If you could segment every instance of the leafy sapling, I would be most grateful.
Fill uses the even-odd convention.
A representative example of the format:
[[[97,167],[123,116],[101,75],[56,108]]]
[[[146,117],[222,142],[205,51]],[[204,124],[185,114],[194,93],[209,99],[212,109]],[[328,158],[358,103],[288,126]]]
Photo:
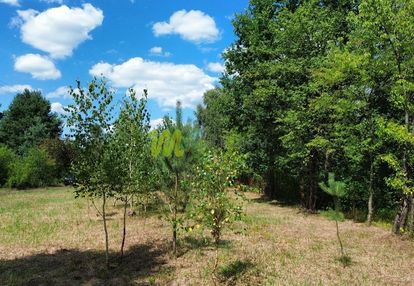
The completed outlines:
[[[113,109],[113,92],[107,85],[105,79],[97,80],[95,77],[88,85],[87,90],[81,86],[80,81],[77,81],[77,89],[70,88],[70,93],[73,99],[74,103],[66,108],[67,116],[67,122],[77,155],[71,168],[75,178],[75,197],[85,197],[91,200],[98,213],[102,218],[105,237],[105,255],[107,268],[109,268],[109,240],[106,215],[107,199],[113,196],[113,178],[112,174],[115,167],[111,154],[112,153],[110,141],[113,134],[113,119],[112,115]],[[94,200],[101,200],[101,207],[99,210],[95,205]]]
[[[126,225],[127,207],[135,195],[147,193],[151,188],[152,178],[151,174],[153,166],[150,154],[150,143],[148,134],[150,129],[149,122],[149,113],[146,107],[147,99],[147,93],[145,89],[142,98],[138,98],[134,89],[130,89],[123,100],[120,115],[114,125],[114,135],[111,141],[112,160],[115,164],[112,178],[115,183],[114,186],[116,192],[116,198],[123,202],[123,230],[121,248],[121,260],[123,256],[126,236]]]
[[[218,252],[223,230],[225,226],[230,224],[236,220],[240,219],[242,211],[241,205],[236,202],[238,200],[230,197],[230,187],[234,186],[235,170],[233,162],[229,156],[225,156],[220,152],[209,152],[204,157],[200,165],[197,169],[196,179],[194,183],[194,187],[195,191],[194,196],[194,204],[195,213],[194,217],[198,219],[200,223],[209,229],[214,241],[216,252],[215,260],[213,270],[213,275],[215,276],[218,263]]]

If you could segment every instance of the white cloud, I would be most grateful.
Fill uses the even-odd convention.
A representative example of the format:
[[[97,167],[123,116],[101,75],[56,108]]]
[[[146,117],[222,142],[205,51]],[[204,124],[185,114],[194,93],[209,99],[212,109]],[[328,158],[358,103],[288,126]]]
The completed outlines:
[[[150,50],[150,53],[153,54],[162,54],[163,52],[162,47],[160,47],[154,46],[156,47],[152,47]]]
[[[201,69],[194,65],[190,64],[178,64],[150,61],[137,57],[132,58],[121,64],[117,65],[112,65],[108,63],[99,63],[93,66],[89,71],[91,75],[96,76],[103,75],[109,79],[115,87],[125,88],[130,87],[135,87],[139,90],[144,88],[148,89],[149,98],[156,100],[161,107],[174,107],[177,100],[181,101],[184,107],[194,108],[202,99],[204,92],[214,87],[215,78],[208,75]]]
[[[64,110],[65,105],[64,107],[60,102],[53,102],[55,103],[51,103],[51,111],[59,114],[64,114],[68,113]]]
[[[201,11],[197,10],[185,11],[187,10],[181,10],[176,12],[170,17],[169,22],[158,22],[153,25],[153,33],[158,36],[173,34],[178,34],[185,40],[199,44],[200,43],[211,43],[217,41],[219,38],[219,31],[213,18]]]
[[[41,80],[53,79],[57,79],[61,77],[61,73],[55,66],[53,62],[46,57],[42,56],[38,54],[28,54],[21,56],[17,57],[15,61],[14,68],[17,71],[21,72],[30,73],[33,78]]]
[[[64,1],[62,0],[41,0],[39,1],[44,2],[50,4],[55,4],[53,3],[59,4],[63,4]]]
[[[21,37],[22,41],[38,49],[48,53],[53,58],[64,58],[72,55],[74,49],[80,44],[86,40],[91,39],[90,32],[97,27],[101,25],[104,17],[102,11],[87,3],[81,8],[70,8],[64,5],[59,7],[49,9],[40,13],[35,10],[19,10],[18,15],[21,21]],[[15,19],[13,22],[18,23]]]
[[[24,89],[33,90],[32,86],[28,85],[22,85],[18,84],[16,85],[12,85],[0,86],[0,94],[5,94],[18,93],[23,91],[26,90]]]
[[[162,125],[163,121],[164,118],[158,118],[156,119],[150,120],[150,128],[151,130],[155,129],[159,126]],[[172,120],[173,123],[175,123],[175,120]]]
[[[150,127],[151,129],[155,129],[160,125],[162,124],[163,120],[163,118],[160,118],[156,119],[150,120]]]
[[[224,67],[221,63],[217,62],[213,62],[215,63],[208,63],[207,65],[207,69],[212,72],[219,73],[225,72],[224,71]]]
[[[59,87],[55,90],[46,94],[46,98],[65,98],[63,99],[71,98],[70,94],[69,93],[69,88],[65,86],[60,86],[62,87]]]
[[[18,6],[20,5],[18,0],[0,0],[0,3],[3,3],[8,4],[14,6]]]
[[[172,55],[170,52],[164,52],[162,47],[154,46],[156,47],[152,47],[149,51],[151,55],[155,56],[159,56],[168,57]]]

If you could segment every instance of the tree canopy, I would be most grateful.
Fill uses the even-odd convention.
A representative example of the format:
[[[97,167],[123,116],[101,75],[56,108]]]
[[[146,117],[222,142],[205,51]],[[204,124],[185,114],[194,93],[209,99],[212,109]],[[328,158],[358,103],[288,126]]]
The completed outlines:
[[[30,147],[39,145],[44,140],[58,137],[62,131],[61,122],[57,115],[51,112],[51,107],[50,102],[43,97],[39,91],[30,91],[26,89],[21,93],[17,94],[8,108],[4,113],[3,117],[0,121],[0,142],[8,146],[17,152],[21,154]]]

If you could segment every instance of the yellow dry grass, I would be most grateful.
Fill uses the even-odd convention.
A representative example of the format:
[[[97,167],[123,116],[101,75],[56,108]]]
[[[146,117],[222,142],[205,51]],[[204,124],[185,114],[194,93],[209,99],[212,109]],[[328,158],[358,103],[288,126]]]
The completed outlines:
[[[121,242],[121,209],[117,206],[109,208],[109,226],[112,269],[108,272],[104,267],[104,245],[102,223],[93,208],[83,199],[74,199],[70,188],[53,188],[27,191],[0,190],[0,285],[212,285],[211,273],[215,252],[208,240],[208,233],[180,233],[180,255],[176,260],[170,253],[170,225],[156,214],[128,217],[127,252],[123,262],[119,263],[117,255]],[[320,216],[303,214],[298,208],[281,206],[276,202],[261,202],[256,194],[248,194],[245,218],[225,232],[220,250],[220,283],[224,285],[414,285],[414,242],[397,237],[384,229],[347,221],[339,224],[346,253],[352,258],[352,265],[345,267],[337,260],[339,253],[334,223]]]

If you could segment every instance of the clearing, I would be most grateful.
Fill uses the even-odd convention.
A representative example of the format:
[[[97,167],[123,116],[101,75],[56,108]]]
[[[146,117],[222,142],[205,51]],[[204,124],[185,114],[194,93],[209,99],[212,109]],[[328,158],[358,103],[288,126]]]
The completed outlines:
[[[113,268],[109,273],[104,266],[104,246],[102,225],[93,207],[89,207],[85,199],[74,199],[71,188],[49,188],[26,191],[0,190],[0,285],[213,285],[210,274],[214,261],[214,249],[206,232],[204,237],[201,232],[180,233],[179,257],[175,260],[170,253],[170,227],[156,212],[150,211],[143,216],[128,217],[126,248],[126,257],[119,267],[117,257],[121,241],[121,209],[110,203],[109,218],[110,245],[113,252]],[[338,261],[339,247],[336,238],[335,223],[321,216],[304,214],[296,207],[282,205],[275,202],[264,202],[255,194],[247,194],[249,200],[244,204],[247,212],[242,222],[236,223],[233,228],[225,231],[224,242],[220,250],[220,277],[223,285],[414,285],[414,241],[394,236],[387,230],[377,227],[367,227],[363,224],[350,221],[340,222],[340,229],[345,250],[352,259],[352,265],[345,267]]]

